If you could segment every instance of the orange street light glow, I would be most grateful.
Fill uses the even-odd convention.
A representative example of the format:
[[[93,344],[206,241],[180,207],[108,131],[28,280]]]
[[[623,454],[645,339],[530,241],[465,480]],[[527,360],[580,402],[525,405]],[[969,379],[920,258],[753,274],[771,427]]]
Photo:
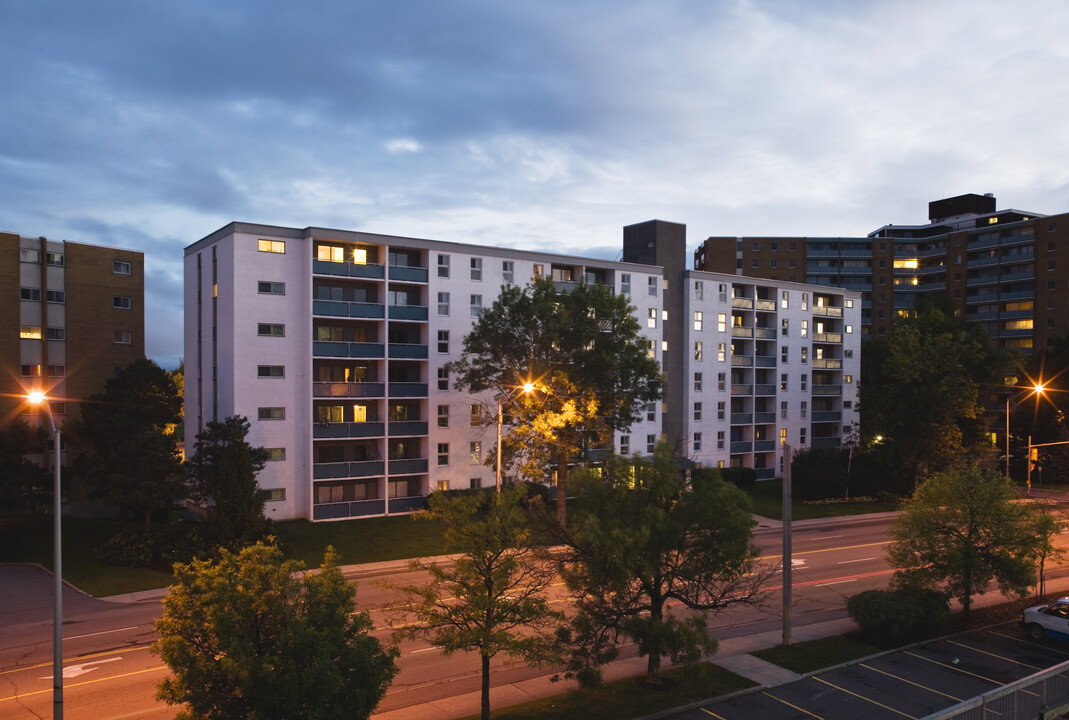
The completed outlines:
[[[35,405],[41,404],[46,398],[46,394],[39,390],[32,390],[34,391],[29,391],[27,396],[29,401],[30,402]]]

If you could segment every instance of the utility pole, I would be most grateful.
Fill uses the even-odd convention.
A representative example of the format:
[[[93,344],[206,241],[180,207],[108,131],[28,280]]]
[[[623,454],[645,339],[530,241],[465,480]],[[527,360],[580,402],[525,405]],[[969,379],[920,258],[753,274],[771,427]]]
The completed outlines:
[[[783,447],[784,455],[782,510],[782,521],[783,533],[782,548],[783,634],[782,646],[791,646],[791,635],[792,573],[792,550],[791,527],[792,520],[791,453],[790,445],[785,443]]]

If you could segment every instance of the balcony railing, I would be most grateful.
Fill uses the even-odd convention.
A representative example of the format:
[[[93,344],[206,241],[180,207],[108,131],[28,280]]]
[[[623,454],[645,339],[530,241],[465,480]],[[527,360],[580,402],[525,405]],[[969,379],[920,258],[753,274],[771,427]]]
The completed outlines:
[[[758,339],[776,339],[776,332],[775,328],[763,327],[754,327],[754,337]]]
[[[392,280],[425,283],[428,281],[428,272],[426,268],[392,265],[389,268],[389,278]]]
[[[812,422],[837,422],[841,421],[842,417],[841,411],[814,411],[812,414]]]
[[[426,359],[428,356],[428,350],[427,345],[415,344],[389,343],[389,357],[392,359],[402,358],[413,359]]]
[[[748,425],[752,423],[753,419],[753,413],[730,413],[730,423],[733,425]]]
[[[841,333],[814,333],[813,338],[813,342],[826,343],[841,343],[843,337]]]
[[[746,384],[731,384],[731,395],[752,395],[754,386]]]
[[[738,297],[732,297],[732,308],[748,309],[752,309],[754,305],[754,302],[752,298]]]
[[[811,362],[813,369],[842,369],[842,360],[837,358],[814,358]]]
[[[732,354],[731,359],[731,365],[737,367],[753,367],[753,360],[752,356],[740,354]]]
[[[758,396],[774,396],[777,391],[777,386],[773,384],[759,384],[755,386],[754,394]]]
[[[428,423],[423,421],[403,421],[391,420],[389,423],[389,433],[391,437],[406,436],[419,436],[426,435],[428,431]],[[391,472],[394,472],[393,465],[395,461],[391,461]]]
[[[422,474],[427,472],[428,468],[428,460],[425,458],[404,458],[400,459],[391,459],[388,466],[391,477],[402,474]]]
[[[731,331],[732,337],[748,338],[753,337],[753,327],[733,326]]]
[[[842,307],[824,306],[813,306],[812,310],[814,315],[833,317],[842,317]]]
[[[313,427],[313,439],[380,437],[384,435],[385,423],[376,421],[367,422],[317,422]]]
[[[385,514],[386,502],[382,499],[373,500],[346,502],[318,504],[313,506],[313,520],[319,520],[338,519],[352,517],[364,517]]]
[[[388,386],[389,397],[394,398],[425,397],[428,393],[428,387],[426,383],[401,382],[391,382]]]
[[[774,423],[776,419],[774,412],[761,412],[754,414],[754,420],[755,424],[767,424]]]
[[[812,394],[815,396],[837,396],[842,394],[842,385],[812,385]]]
[[[426,306],[404,305],[391,305],[389,308],[389,318],[396,320],[409,320],[426,321],[428,318],[428,310]]]
[[[370,397],[384,397],[385,383],[325,382],[313,382],[313,397],[357,398]]]
[[[763,311],[776,311],[776,303],[772,300],[758,299],[756,302],[756,309]]]
[[[313,259],[313,274],[319,274],[377,279],[384,279],[384,266],[376,264],[357,264],[348,262],[340,263]]]
[[[751,442],[745,441],[733,442],[730,443],[730,453],[734,454],[751,452],[752,446]]]

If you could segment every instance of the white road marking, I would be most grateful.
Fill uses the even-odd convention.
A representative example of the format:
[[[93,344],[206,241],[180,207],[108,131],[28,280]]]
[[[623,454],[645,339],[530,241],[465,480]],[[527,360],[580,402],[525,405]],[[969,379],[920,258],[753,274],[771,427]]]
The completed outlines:
[[[860,562],[875,560],[875,557],[870,557],[866,558],[856,559],[851,560],[841,561],[837,562],[837,564],[844,564]]]
[[[833,585],[849,583],[856,582],[856,579],[849,579],[847,580],[836,581],[834,582],[820,583],[815,586],[819,587],[824,587]]]
[[[440,649],[434,646],[431,647],[410,651],[409,654],[415,654],[422,653],[436,650]]]
[[[68,665],[63,668],[62,675],[64,679],[75,678],[97,669],[96,667],[91,667],[99,664],[121,660],[121,657],[113,657],[109,658],[105,658],[84,663]],[[41,678],[42,680],[46,679],[50,680],[54,677],[51,675]]]
[[[102,631],[98,632],[72,636],[66,636],[65,640],[71,640],[89,637],[111,633],[120,632],[137,629],[137,625],[129,627],[112,630]]]

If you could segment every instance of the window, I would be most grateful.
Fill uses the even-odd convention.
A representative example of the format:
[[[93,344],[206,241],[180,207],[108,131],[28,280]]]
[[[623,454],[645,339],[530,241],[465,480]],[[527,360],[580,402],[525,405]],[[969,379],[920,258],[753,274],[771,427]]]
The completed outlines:
[[[785,345],[781,347],[781,363],[787,364],[788,358],[789,347]]]
[[[449,424],[449,405],[437,405],[437,426],[441,428],[447,428]]]
[[[770,259],[769,262],[769,267],[772,269],[776,269],[778,266],[778,260],[776,259]]]
[[[756,252],[760,250],[760,243],[758,242],[753,242],[751,246],[752,251]]]
[[[286,459],[286,452],[285,448],[266,448],[267,457],[265,458],[269,461],[282,461]]]
[[[694,288],[694,294],[696,300],[703,300],[704,292],[704,285],[703,281],[695,281]]]
[[[47,339],[55,341],[65,341],[65,328],[59,328],[51,327],[47,329]]]
[[[1052,260],[1047,262],[1047,269],[1048,271],[1052,271],[1056,269],[1056,261]]]
[[[808,333],[808,320],[800,320],[800,334],[802,338],[807,337]]]
[[[258,281],[258,294],[285,295],[285,282]]]
[[[651,422],[656,420],[656,404],[651,402],[646,404],[646,419]]]
[[[694,331],[701,331],[703,328],[703,311],[694,311]]]
[[[1056,227],[1056,223],[1053,221],[1049,221],[1047,227],[1047,232],[1051,232],[1055,231]]]
[[[622,273],[620,283],[620,293],[626,295],[631,295],[631,273]]]
[[[799,443],[802,445],[806,444],[806,438],[807,432],[805,427],[801,427],[799,431]]]
[[[806,311],[808,308],[808,293],[802,293],[801,302],[801,310]]]
[[[648,434],[647,437],[646,447],[647,454],[651,455],[654,454],[656,447],[656,434]]]
[[[469,478],[469,488],[473,490],[481,489],[482,485],[482,479],[477,477],[475,478]]]
[[[450,293],[446,292],[439,292],[437,295],[437,314],[440,316],[449,316]]]
[[[755,269],[759,268],[760,264],[758,259],[752,259],[751,262],[751,267]]]
[[[482,294],[474,294],[470,296],[470,316],[477,319],[482,313]]]
[[[807,417],[807,401],[802,401],[800,405],[800,417],[804,419]]]
[[[787,428],[780,428],[780,443],[785,445],[787,437]]]
[[[118,344],[132,344],[132,332],[128,331],[113,331],[113,343]]]
[[[323,342],[340,342],[344,341],[344,328],[336,326],[316,326],[315,340]],[[270,332],[261,332],[262,335],[270,335]]]
[[[479,427],[482,423],[482,406],[479,404],[471,404],[469,408],[470,412],[470,425],[473,427]]]
[[[781,291],[781,309],[789,309],[789,291]]]
[[[132,299],[128,296],[113,296],[113,308],[118,309],[132,309]]]
[[[512,284],[514,281],[514,261],[504,260],[502,263],[502,275],[503,283],[508,284]]]
[[[49,377],[65,377],[65,366],[61,365],[49,365],[47,369],[47,373]]]
[[[717,404],[717,420],[724,420],[726,411],[726,405],[724,401],[719,401]]]
[[[470,276],[471,280],[480,281],[482,280],[482,258],[471,258],[470,265]]]
[[[437,257],[437,275],[441,278],[449,278],[450,255],[439,254]]]
[[[802,391],[806,391],[807,387],[808,374],[802,374],[800,377],[800,388]]]
[[[258,241],[258,252],[285,253],[285,241],[260,239]]]
[[[853,356],[853,350],[851,349],[847,349],[845,350],[844,351],[844,358],[852,358]]]
[[[258,419],[262,421],[271,420],[285,420],[285,407],[258,407]]]
[[[438,390],[445,391],[449,389],[449,370],[445,367],[440,367],[437,372],[437,384]]]
[[[20,326],[20,339],[32,339],[41,340],[41,326]]]
[[[41,297],[40,289],[36,288],[28,288],[24,287],[20,289],[20,300],[27,301],[40,301]]]
[[[848,334],[852,334],[853,332],[853,326],[849,324],[845,326],[845,333]]]
[[[657,324],[657,308],[649,308],[647,311],[647,326],[650,328],[656,328]]]
[[[717,450],[723,450],[725,445],[725,431],[717,431]]]
[[[694,361],[701,361],[703,352],[703,345],[702,341],[694,341]]]
[[[263,378],[284,378],[284,366],[278,365],[260,365],[258,368],[258,377]]]
[[[702,373],[697,371],[694,375],[694,392],[702,392]]]
[[[847,308],[853,308],[854,304],[854,303],[853,299],[845,299],[844,302],[844,307]]]
[[[477,465],[481,463],[482,456],[481,453],[481,441],[472,441],[469,445],[469,460],[470,464]]]
[[[284,337],[285,333],[284,328],[286,327],[282,324],[258,323],[258,336]]]
[[[323,245],[319,245],[317,249],[317,260],[325,262],[344,263],[344,248],[340,246]]]
[[[701,450],[702,437],[701,433],[694,433],[693,438],[693,448],[694,452],[700,452]]]
[[[59,253],[46,252],[46,260],[48,265],[61,267],[64,266],[64,254]]]
[[[23,364],[21,367],[21,377],[41,377],[41,366],[34,364]]]
[[[726,388],[726,373],[718,373],[717,378],[718,391],[724,391]]]
[[[620,455],[626,457],[630,455],[630,435],[623,435],[620,439]]]
[[[651,360],[656,359],[655,342],[652,340],[647,340],[647,355]]]
[[[717,328],[718,332],[726,332],[726,313],[718,313],[717,318]]]
[[[852,375],[848,374],[844,376],[844,382],[847,384],[852,384],[853,379]]]
[[[265,502],[274,501],[284,501],[286,498],[286,488],[274,488],[272,489],[262,489],[258,490],[260,498]]]
[[[788,419],[788,401],[781,401],[780,408],[780,415],[781,419]]]
[[[533,265],[533,277],[542,277],[544,273],[544,268],[543,264],[537,263]]]
[[[702,418],[702,402],[695,402],[693,406],[693,416],[695,421],[700,421]]]
[[[46,293],[46,301],[52,303],[57,303],[61,304],[65,302],[65,292],[58,290],[48,290]]]
[[[437,353],[449,353],[449,331],[445,330],[439,330],[437,333]]]
[[[437,466],[447,466],[449,462],[449,443],[437,443]]]
[[[717,358],[719,362],[724,362],[726,359],[726,347],[727,347],[725,343],[719,343],[718,346]]]
[[[801,364],[807,364],[808,354],[808,347],[804,345],[801,349]]]
[[[132,267],[130,262],[120,261],[113,261],[113,274],[122,274],[129,275],[132,271]]]
[[[789,319],[782,319],[781,324],[781,336],[789,336]]]
[[[32,249],[20,248],[20,262],[40,264],[40,251],[36,249]]]
[[[788,390],[788,374],[784,373],[781,376],[780,389],[784,391]]]
[[[648,277],[648,295],[651,297],[656,297],[658,293],[657,280],[659,280],[655,277]]]

